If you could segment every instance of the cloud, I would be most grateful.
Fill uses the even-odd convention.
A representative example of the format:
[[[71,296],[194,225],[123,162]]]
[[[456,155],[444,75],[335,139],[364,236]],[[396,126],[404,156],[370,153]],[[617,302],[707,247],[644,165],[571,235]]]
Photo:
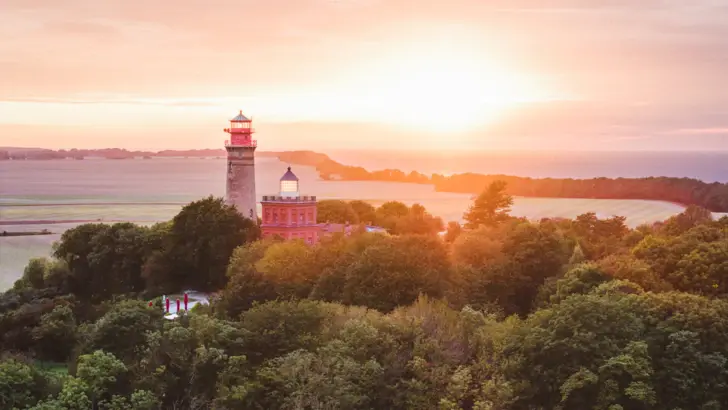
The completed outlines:
[[[704,135],[708,136],[712,135],[721,136],[728,138],[728,127],[721,128],[693,128],[672,130],[667,132],[667,134],[689,135]],[[728,140],[726,140],[726,144],[728,145]]]

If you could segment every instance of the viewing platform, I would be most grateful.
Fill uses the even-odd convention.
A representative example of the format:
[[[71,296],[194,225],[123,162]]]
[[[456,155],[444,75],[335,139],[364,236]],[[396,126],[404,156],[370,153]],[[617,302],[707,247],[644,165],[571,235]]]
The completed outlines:
[[[230,134],[250,134],[255,133],[255,129],[251,128],[224,128],[223,131]]]
[[[244,141],[238,142],[240,141],[234,141],[226,140],[225,143],[225,147],[257,147],[257,140]]]

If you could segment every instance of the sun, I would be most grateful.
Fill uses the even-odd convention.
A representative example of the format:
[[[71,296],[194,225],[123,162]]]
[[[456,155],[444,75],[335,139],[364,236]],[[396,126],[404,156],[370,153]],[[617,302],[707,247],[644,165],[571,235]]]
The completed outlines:
[[[430,132],[438,134],[463,132],[491,122],[515,104],[546,99],[546,95],[530,78],[513,70],[498,66],[475,49],[446,44],[427,47],[407,47],[373,59],[360,67],[356,82],[360,88],[358,94],[371,120],[392,124],[423,132]]]

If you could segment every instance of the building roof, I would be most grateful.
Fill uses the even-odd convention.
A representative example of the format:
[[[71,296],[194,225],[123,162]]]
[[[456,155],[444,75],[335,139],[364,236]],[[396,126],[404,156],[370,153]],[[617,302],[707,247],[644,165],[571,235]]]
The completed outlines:
[[[241,122],[244,121],[250,121],[250,119],[249,119],[242,114],[242,110],[240,110],[238,115],[229,121]]]
[[[299,180],[296,176],[291,170],[291,167],[289,167],[288,166],[287,171],[280,179],[280,181],[299,181]]]

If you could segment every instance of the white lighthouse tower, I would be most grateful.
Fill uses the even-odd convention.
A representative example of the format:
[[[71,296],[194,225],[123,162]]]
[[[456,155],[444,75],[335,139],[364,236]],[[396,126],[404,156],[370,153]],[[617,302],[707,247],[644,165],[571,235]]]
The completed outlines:
[[[230,127],[223,130],[230,135],[230,139],[224,142],[227,151],[226,202],[230,205],[235,205],[238,211],[244,216],[257,221],[256,203],[254,154],[257,146],[257,141],[252,139],[253,130],[252,125],[252,120],[243,115],[241,110],[238,115],[230,120]]]

